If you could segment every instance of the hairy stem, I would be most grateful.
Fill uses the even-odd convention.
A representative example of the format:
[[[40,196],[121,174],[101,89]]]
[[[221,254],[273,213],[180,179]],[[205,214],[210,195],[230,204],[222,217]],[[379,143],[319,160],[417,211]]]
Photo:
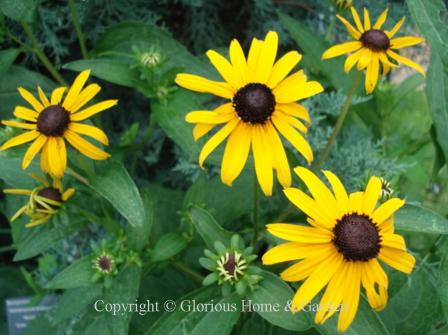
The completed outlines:
[[[70,9],[73,24],[75,28],[82,55],[84,59],[89,59],[88,54],[86,46],[84,37],[79,20],[78,14],[73,0],[68,0],[68,5]]]
[[[253,228],[254,226],[253,233],[253,237],[252,244],[254,247],[258,238],[258,231],[259,211],[259,188],[257,178],[255,171],[254,172],[254,193],[253,214]]]
[[[202,283],[203,279],[204,279],[202,275],[199,273],[193,270],[187,265],[184,263],[180,261],[174,261],[172,264],[176,269],[181,271],[188,275],[189,276],[194,280],[200,283]]]

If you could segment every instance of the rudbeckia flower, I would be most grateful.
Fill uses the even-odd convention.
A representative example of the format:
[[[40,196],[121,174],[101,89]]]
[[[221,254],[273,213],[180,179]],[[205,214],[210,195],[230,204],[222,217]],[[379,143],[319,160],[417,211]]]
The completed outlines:
[[[377,177],[371,177],[364,192],[347,193],[339,178],[329,171],[323,171],[331,186],[331,190],[313,173],[307,169],[299,167],[294,170],[307,187],[311,196],[298,189],[290,188],[284,190],[288,199],[308,216],[308,222],[311,226],[280,223],[267,225],[267,230],[272,234],[289,242],[274,247],[263,255],[263,264],[270,264],[299,260],[299,262],[289,267],[281,273],[281,279],[291,282],[304,281],[294,296],[292,306],[294,311],[300,311],[322,290],[326,287],[315,316],[315,323],[322,324],[339,309],[338,330],[343,332],[349,327],[357,312],[360,297],[361,285],[364,289],[370,306],[378,311],[386,307],[388,296],[388,278],[379,261],[407,274],[411,272],[415,264],[415,258],[407,252],[403,237],[394,233],[393,215],[405,202],[398,198],[391,198],[378,206],[377,202],[381,195],[382,181]]]
[[[30,218],[30,222],[25,227],[33,227],[45,223],[57,213],[64,202],[66,202],[76,191],[72,188],[64,190],[61,180],[53,177],[51,185],[44,177],[30,172],[30,176],[42,184],[32,190],[24,189],[5,189],[3,190],[5,194],[25,195],[29,197],[27,204],[20,208],[11,219],[11,223],[23,214],[25,214]]]
[[[20,94],[33,109],[17,105],[14,111],[14,115],[26,122],[8,121],[1,121],[4,125],[23,129],[28,131],[7,141],[0,147],[0,151],[32,141],[23,158],[22,168],[27,169],[37,153],[41,153],[40,161],[42,170],[59,178],[63,176],[67,163],[67,152],[65,140],[81,153],[94,160],[103,160],[111,156],[79,135],[86,135],[105,145],[109,145],[107,135],[97,127],[79,122],[84,120],[117,104],[117,100],[107,100],[84,108],[86,104],[98,94],[101,89],[98,84],[91,84],[83,88],[90,74],[90,70],[85,70],[79,74],[63,99],[66,87],[61,87],[54,89],[49,100],[40,87],[37,88],[39,99],[22,87],[17,88]]]
[[[288,52],[275,63],[278,45],[278,34],[270,31],[263,40],[253,39],[247,59],[237,39],[231,42],[229,51],[230,61],[212,49],[206,55],[225,81],[214,81],[195,75],[182,73],[177,75],[176,82],[180,86],[197,92],[210,93],[230,101],[212,110],[193,111],[187,114],[186,121],[197,124],[193,130],[194,139],[197,140],[218,126],[218,129],[204,145],[199,156],[199,163],[202,168],[206,159],[224,140],[228,138],[222,160],[221,173],[222,182],[230,186],[239,175],[244,167],[251,147],[253,155],[256,174],[261,188],[266,195],[271,195],[273,186],[273,170],[277,171],[277,177],[281,185],[288,187],[291,183],[291,171],[279,132],[310,163],[314,157],[310,146],[304,137],[310,122],[308,111],[296,101],[310,97],[323,91],[323,87],[316,81],[308,81],[302,69],[288,76],[301,59],[301,55],[295,51]]]
[[[344,71],[349,72],[356,64],[359,71],[366,70],[365,85],[365,89],[368,94],[372,93],[377,83],[381,64],[383,75],[389,74],[390,69],[399,66],[391,61],[395,61],[413,68],[425,76],[424,70],[420,65],[405,57],[398,54],[397,50],[424,42],[424,38],[410,36],[394,37],[405,21],[405,16],[390,30],[381,29],[386,20],[388,13],[388,9],[383,11],[372,27],[368,10],[364,8],[364,22],[363,24],[355,8],[351,7],[352,15],[356,26],[354,26],[344,18],[338,15],[338,19],[343,23],[354,40],[336,45],[326,50],[322,56],[323,59],[328,59],[350,53],[345,62]]]

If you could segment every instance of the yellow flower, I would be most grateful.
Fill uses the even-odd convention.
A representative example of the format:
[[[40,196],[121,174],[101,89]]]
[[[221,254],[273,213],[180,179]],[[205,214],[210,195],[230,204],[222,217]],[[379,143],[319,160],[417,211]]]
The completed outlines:
[[[108,145],[107,135],[99,128],[79,122],[115,105],[118,100],[107,100],[83,109],[87,103],[97,95],[101,88],[96,84],[91,84],[83,88],[90,74],[90,70],[85,70],[79,74],[63,100],[66,87],[61,87],[54,89],[49,100],[40,87],[38,87],[39,100],[23,87],[18,88],[19,93],[34,109],[18,106],[14,109],[14,115],[26,122],[2,121],[3,125],[24,129],[28,131],[7,141],[0,147],[0,151],[16,146],[33,141],[25,153],[22,164],[23,169],[27,168],[37,153],[41,152],[40,162],[42,170],[59,178],[63,176],[67,163],[67,152],[65,140],[81,153],[90,158],[97,160],[107,159],[110,155],[92,144],[78,134],[89,136],[103,144]]]
[[[323,60],[339,56],[347,53],[351,53],[346,59],[344,67],[345,72],[349,72],[356,63],[358,71],[366,70],[365,89],[368,94],[372,93],[377,83],[381,64],[383,76],[389,73],[390,69],[394,67],[398,67],[398,64],[392,63],[390,59],[413,68],[424,75],[426,75],[422,67],[418,64],[407,58],[396,53],[396,50],[422,43],[424,38],[408,36],[393,38],[405,21],[405,16],[389,31],[381,29],[388,15],[388,9],[384,10],[379,17],[375,24],[371,26],[368,9],[364,9],[364,23],[363,25],[355,8],[351,7],[352,15],[356,26],[354,26],[341,16],[337,15],[338,19],[344,24],[350,34],[355,40],[336,45],[326,50],[322,56]]]
[[[177,74],[176,83],[185,88],[198,92],[209,93],[231,100],[211,111],[191,111],[186,117],[187,122],[196,124],[192,134],[196,141],[217,126],[222,126],[204,145],[199,156],[199,163],[201,167],[208,156],[214,150],[228,137],[221,168],[221,181],[230,186],[244,168],[251,146],[254,159],[255,169],[260,186],[266,195],[271,195],[273,186],[273,170],[277,171],[277,177],[281,185],[288,187],[291,183],[291,172],[285,151],[278,132],[284,136],[305,158],[310,163],[314,157],[311,148],[303,135],[306,134],[310,121],[308,111],[301,105],[295,102],[322,92],[323,88],[318,82],[309,81],[302,70],[288,76],[301,59],[301,55],[296,51],[289,52],[275,62],[278,45],[278,34],[270,31],[263,40],[253,39],[247,59],[237,39],[232,40],[229,51],[230,61],[215,51],[210,49],[206,55],[225,81],[214,81],[192,74]]]
[[[4,193],[8,194],[23,195],[29,196],[29,200],[27,204],[20,208],[10,220],[14,221],[23,214],[26,214],[31,220],[25,227],[33,227],[45,223],[58,212],[63,203],[69,199],[75,192],[74,188],[70,188],[64,191],[60,178],[53,178],[51,186],[44,177],[30,172],[30,176],[39,181],[41,185],[31,190],[25,189],[5,189]]]
[[[343,331],[349,327],[355,316],[358,308],[361,285],[364,287],[370,306],[376,310],[382,310],[387,304],[388,277],[377,259],[404,273],[410,273],[415,265],[415,258],[407,252],[403,237],[394,233],[393,215],[404,203],[402,199],[392,198],[377,207],[378,200],[381,195],[381,179],[376,177],[371,177],[365,191],[348,194],[338,177],[329,171],[323,171],[332,188],[332,191],[313,173],[307,169],[299,167],[294,170],[307,187],[312,197],[298,189],[290,188],[284,190],[288,199],[308,216],[307,222],[313,227],[280,223],[267,225],[268,232],[288,242],[270,249],[263,257],[263,264],[272,264],[289,261],[302,260],[280,273],[283,280],[293,282],[305,280],[296,293],[292,301],[293,310],[299,311],[304,307],[326,286],[315,319],[315,323],[322,324],[339,309],[338,330]]]

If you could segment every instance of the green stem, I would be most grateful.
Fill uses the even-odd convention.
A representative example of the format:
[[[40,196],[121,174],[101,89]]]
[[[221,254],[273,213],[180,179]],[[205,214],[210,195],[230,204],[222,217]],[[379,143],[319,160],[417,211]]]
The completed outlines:
[[[0,253],[7,252],[17,249],[16,248],[14,245],[9,245],[11,246],[6,246],[0,247]]]
[[[67,167],[67,174],[71,175],[73,177],[82,183],[88,186],[90,185],[88,180],[87,179],[76,172],[69,167]]]
[[[87,50],[83,33],[80,24],[79,19],[74,2],[73,0],[68,0],[68,5],[70,9],[72,19],[76,32],[82,54],[84,59],[89,59]]]
[[[45,67],[50,73],[56,81],[60,83],[61,85],[68,86],[67,83],[51,62],[47,57],[41,48],[39,42],[33,32],[30,26],[26,22],[22,21],[20,23],[31,42],[33,47],[32,48],[33,51]]]
[[[175,268],[183,272],[189,276],[194,280],[200,283],[202,283],[202,282],[204,278],[201,274],[193,270],[187,265],[184,263],[180,261],[174,261],[172,264]]]
[[[20,40],[20,39],[10,32],[11,31],[6,30],[6,35],[12,40],[18,44],[25,50],[29,52],[34,52],[34,49],[30,46]]]
[[[326,32],[325,36],[325,40],[328,41],[330,41],[332,33],[334,29],[336,21],[336,17],[337,16],[333,15],[331,16],[331,20]]]
[[[312,168],[315,172],[320,168],[325,161],[328,156],[335,141],[342,127],[345,120],[358,87],[360,81],[363,73],[359,71],[353,82],[351,87],[346,98],[340,114],[337,120],[336,124],[324,150],[320,156],[317,162]]]
[[[259,188],[257,178],[255,171],[254,172],[254,193],[253,214],[253,228],[254,226],[253,232],[253,236],[252,245],[255,247],[256,242],[258,238],[258,231],[259,211]]]

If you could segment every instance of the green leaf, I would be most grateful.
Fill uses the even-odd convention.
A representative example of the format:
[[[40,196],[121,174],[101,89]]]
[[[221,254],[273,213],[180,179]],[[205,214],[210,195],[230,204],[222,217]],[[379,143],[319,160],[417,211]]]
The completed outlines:
[[[63,68],[80,72],[86,69],[90,69],[93,76],[118,85],[129,87],[133,87],[140,81],[138,72],[135,69],[131,69],[129,65],[117,59],[90,59],[88,60],[78,60],[65,64]]]
[[[147,191],[142,192],[142,198],[144,207],[145,215],[145,221],[143,225],[139,226],[134,225],[128,227],[128,234],[129,244],[133,247],[140,251],[149,241],[149,237],[151,234],[152,229],[155,218],[155,201],[153,195]]]
[[[133,303],[137,300],[140,285],[141,269],[133,266],[132,267],[124,268],[114,280],[110,288],[106,289],[104,293],[104,304],[114,304],[118,302],[121,304],[128,305]],[[105,317],[109,327],[110,332],[117,335],[128,334],[130,321],[132,317],[132,313],[123,311],[121,311],[122,313],[115,315],[106,312]]]
[[[448,220],[442,216],[427,209],[414,205],[406,205],[395,214],[394,219],[395,228],[399,230],[435,234],[448,234]]]
[[[0,73],[2,73],[8,69],[13,63],[19,54],[21,50],[10,48],[12,49],[1,50],[0,53]]]
[[[438,288],[442,309],[446,319],[448,320],[448,252],[447,254],[448,248],[448,243],[446,239],[443,244],[441,250],[443,254],[441,261],[439,272],[438,284]]]
[[[297,331],[302,331],[310,328],[312,325],[310,318],[307,313],[299,313],[293,314],[287,307],[293,297],[294,293],[289,286],[278,277],[270,272],[264,271],[262,275],[264,278],[255,290],[248,295],[248,298],[255,304],[259,305],[278,306],[279,312],[269,311],[262,311],[258,312],[259,315],[272,324],[288,330]]]
[[[67,290],[60,298],[56,308],[54,308],[55,314],[54,312],[53,319],[55,323],[59,323],[71,318],[72,317],[80,315],[93,305],[94,301],[100,297],[102,293],[102,285],[95,285],[88,287],[81,287]]]
[[[36,12],[37,0],[16,0],[12,1],[8,0],[0,0],[0,9],[4,15],[16,21],[20,21],[31,22],[34,20]]]
[[[166,313],[144,334],[159,335],[171,335],[184,334],[195,335],[210,334],[223,335],[230,334],[234,325],[237,321],[240,314],[238,310],[239,304],[239,298],[233,295],[225,298],[220,297],[219,291],[215,288],[208,287],[206,288],[201,288],[183,297],[176,302],[174,311],[170,313]],[[202,312],[196,311],[192,308],[193,300],[196,304],[209,304],[226,306],[234,305],[236,310],[223,312]]]
[[[51,247],[56,243],[69,235],[83,227],[83,224],[78,222],[71,222],[70,225],[59,225],[55,227],[45,227],[41,230],[37,230],[18,243],[17,248],[17,252],[14,257],[14,261],[21,261],[33,257],[42,253],[47,250]]]
[[[328,78],[334,88],[348,90],[353,82],[355,70],[351,73],[347,74],[343,71],[343,60],[340,58],[326,60],[322,60],[322,55],[326,49],[330,47],[329,43],[325,41],[318,35],[311,31],[300,22],[285,14],[279,12],[279,17],[281,22],[303,52],[303,67],[307,69],[311,69],[316,73],[324,76]]]
[[[413,20],[416,24],[423,35],[431,45],[433,50],[437,52],[446,68],[448,69],[448,27],[445,20],[448,14],[445,4],[442,0],[406,0],[410,12]]]
[[[12,188],[34,188],[35,184],[35,180],[28,175],[31,172],[39,173],[41,171],[38,163],[34,161],[26,171],[21,168],[23,157],[9,157],[4,154],[6,153],[0,153],[0,179],[3,179],[7,185],[8,185]]]
[[[146,217],[145,209],[139,191],[134,182],[122,164],[117,162],[110,162],[104,167],[103,172],[90,178],[90,186],[97,192],[112,204],[115,209],[128,220],[129,223],[136,228],[140,228],[147,224],[150,224]]]
[[[445,161],[448,161],[448,132],[446,131],[448,128],[448,71],[444,70],[442,62],[439,56],[435,53],[433,53],[431,58],[430,65],[428,70],[426,92],[427,98],[435,129],[437,141],[444,154]]]
[[[230,232],[222,228],[210,214],[209,212],[201,208],[194,206],[192,206],[189,211],[189,217],[195,228],[206,244],[209,249],[214,249],[214,242],[219,241],[225,245],[229,245],[230,240],[233,234]]]
[[[92,266],[92,259],[90,254],[79,259],[57,274],[53,279],[49,281],[45,287],[49,289],[68,289],[81,287],[92,286],[93,285],[92,280],[94,273]]]
[[[189,241],[185,237],[178,233],[174,232],[162,236],[157,242],[151,254],[151,260],[157,262],[167,260],[181,252],[181,251],[187,247]]]

